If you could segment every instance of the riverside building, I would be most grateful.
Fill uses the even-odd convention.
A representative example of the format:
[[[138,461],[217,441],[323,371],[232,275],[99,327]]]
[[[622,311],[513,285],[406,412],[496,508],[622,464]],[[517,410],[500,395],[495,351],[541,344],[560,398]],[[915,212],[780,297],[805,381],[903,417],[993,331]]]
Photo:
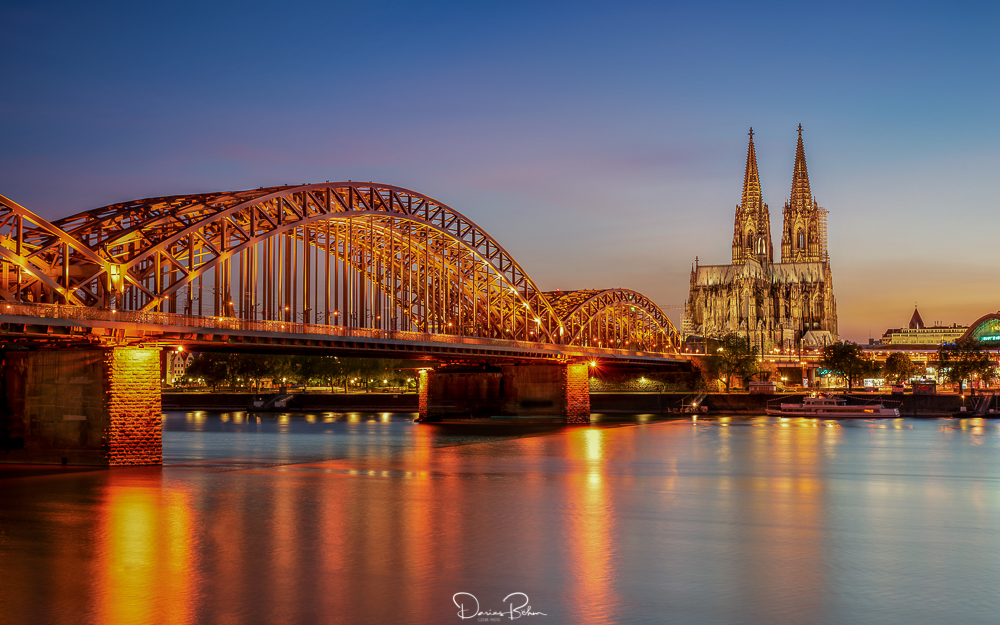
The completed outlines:
[[[904,328],[888,329],[882,336],[879,345],[883,347],[897,346],[906,346],[921,347],[930,346],[936,348],[943,343],[953,343],[960,338],[969,330],[969,326],[960,326],[956,324],[949,326],[936,325],[926,328],[916,306],[909,322],[908,327]]]
[[[790,197],[784,204],[781,240],[781,262],[774,263],[768,204],[763,202],[751,127],[742,200],[736,208],[731,265],[702,265],[696,260],[691,272],[689,297],[686,303],[682,327],[685,337],[695,341],[720,337],[732,331],[747,336],[760,351],[799,349],[826,345],[838,341],[836,303],[833,292],[833,279],[827,247],[826,210],[820,207],[811,192],[800,124]]]

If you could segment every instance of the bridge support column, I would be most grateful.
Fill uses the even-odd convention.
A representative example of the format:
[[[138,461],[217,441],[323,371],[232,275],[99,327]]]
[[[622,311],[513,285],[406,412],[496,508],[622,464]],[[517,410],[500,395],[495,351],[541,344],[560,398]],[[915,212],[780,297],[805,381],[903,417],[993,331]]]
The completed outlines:
[[[0,462],[113,466],[161,464],[162,454],[159,348],[112,347],[106,348],[6,352],[3,366],[3,409],[0,415]]]
[[[587,363],[571,363],[566,365],[565,398],[565,405],[567,423],[590,423],[590,400],[589,369]]]
[[[496,416],[519,417],[552,417],[564,419],[568,423],[590,423],[589,375],[586,363],[545,363],[473,368],[448,366],[435,370],[421,372],[419,389],[420,403],[419,421],[436,421],[446,418],[464,419]]]

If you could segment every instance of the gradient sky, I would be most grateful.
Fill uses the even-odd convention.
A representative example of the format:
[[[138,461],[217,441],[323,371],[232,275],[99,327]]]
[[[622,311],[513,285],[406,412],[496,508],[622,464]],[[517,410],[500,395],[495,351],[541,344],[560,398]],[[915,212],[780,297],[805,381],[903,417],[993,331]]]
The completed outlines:
[[[966,324],[1000,307],[1000,219],[1000,2],[690,3],[396,2],[104,2],[70,3],[1,0],[0,16],[0,193],[51,219],[125,200],[155,196],[347,179],[384,182],[426,193],[467,215],[500,241],[544,290],[613,287],[635,288],[662,305],[683,304],[695,255],[705,264],[730,263],[734,210],[741,197],[748,127],[753,125],[765,201],[771,206],[773,243],[780,250],[781,208],[790,191],[797,124],[802,123],[813,193],[829,212],[829,242],[842,338],[861,341],[907,322],[916,301],[925,321]]]

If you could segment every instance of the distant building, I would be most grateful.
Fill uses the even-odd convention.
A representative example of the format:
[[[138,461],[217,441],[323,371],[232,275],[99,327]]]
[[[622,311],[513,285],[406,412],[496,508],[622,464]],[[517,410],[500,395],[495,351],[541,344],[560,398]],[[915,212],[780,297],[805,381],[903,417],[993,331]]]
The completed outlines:
[[[171,350],[166,352],[164,371],[165,382],[168,386],[172,386],[184,377],[187,369],[194,357],[194,353],[187,351],[177,351]]]
[[[685,337],[718,338],[732,331],[744,335],[759,349],[819,347],[838,341],[836,302],[833,293],[832,274],[827,249],[826,212],[811,194],[800,125],[790,198],[784,205],[780,263],[774,263],[768,206],[763,201],[751,128],[742,200],[736,209],[731,265],[699,265],[697,259],[691,270],[689,299],[686,304],[682,327]]]
[[[916,307],[915,308],[907,328],[888,329],[882,336],[879,346],[935,347],[944,343],[953,343],[968,331],[968,326],[959,326],[955,323],[951,326],[938,326],[926,327]]]

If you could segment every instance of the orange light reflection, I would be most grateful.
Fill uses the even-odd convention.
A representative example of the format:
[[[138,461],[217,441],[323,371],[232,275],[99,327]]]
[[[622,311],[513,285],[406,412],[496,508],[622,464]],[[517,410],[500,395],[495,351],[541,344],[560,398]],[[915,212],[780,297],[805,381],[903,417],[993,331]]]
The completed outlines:
[[[124,625],[156,622],[175,623],[193,623],[192,599],[195,585],[191,539],[193,534],[191,505],[187,493],[177,491],[163,492],[158,478],[150,484],[123,474],[109,478],[102,524],[99,570],[102,577],[102,586],[98,591],[101,599],[98,603],[99,621]]]
[[[606,473],[606,446],[613,431],[599,428],[584,428],[570,435],[570,455],[582,465],[570,475],[570,495],[568,503],[566,534],[575,581],[572,586],[574,598],[567,603],[579,610],[572,620],[596,624],[615,622],[618,617],[616,610],[619,601],[615,588],[616,571],[614,561],[618,546],[616,535],[616,521]]]

